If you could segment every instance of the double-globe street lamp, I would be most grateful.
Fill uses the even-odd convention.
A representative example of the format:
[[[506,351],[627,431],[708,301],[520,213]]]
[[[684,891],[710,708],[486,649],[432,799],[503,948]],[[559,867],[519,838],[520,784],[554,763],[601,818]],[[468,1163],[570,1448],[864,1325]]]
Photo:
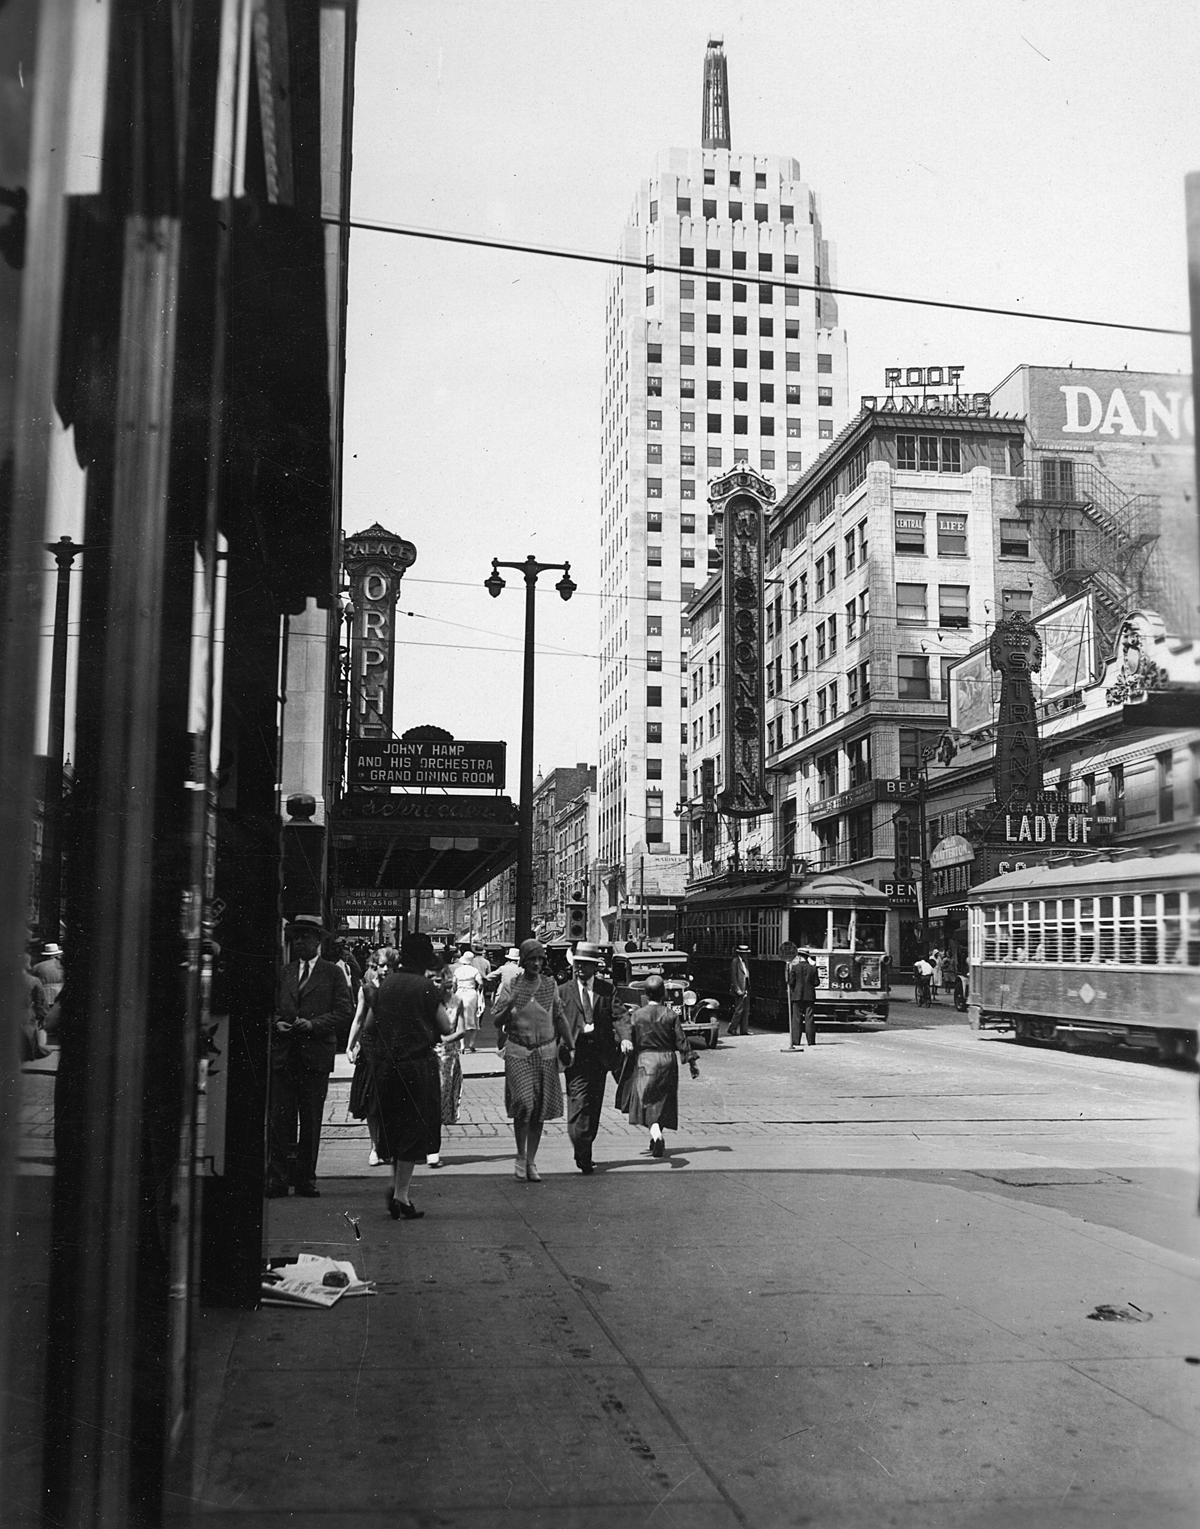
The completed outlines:
[[[530,555],[521,563],[503,562],[493,558],[492,572],[483,584],[493,598],[498,598],[507,583],[498,572],[500,568],[515,569],[524,575],[526,590],[521,751],[517,874],[515,904],[515,935],[518,942],[532,934],[533,870],[533,776],[535,591],[538,575],[545,571],[561,570],[563,577],[554,585],[563,601],[569,601],[577,587],[569,576],[570,563],[542,563]]]

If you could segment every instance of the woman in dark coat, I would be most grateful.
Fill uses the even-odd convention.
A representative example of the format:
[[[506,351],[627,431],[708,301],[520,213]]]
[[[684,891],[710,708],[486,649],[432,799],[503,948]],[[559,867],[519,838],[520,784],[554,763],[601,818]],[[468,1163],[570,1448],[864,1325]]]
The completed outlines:
[[[535,1160],[545,1120],[560,1118],[565,1110],[560,1068],[569,1065],[572,1053],[569,1025],[555,979],[544,971],[546,952],[538,940],[526,939],[519,948],[521,974],[500,991],[492,1010],[505,1063],[505,1102],[508,1115],[512,1119],[516,1149],[515,1179],[527,1182],[541,1182]]]
[[[649,1126],[651,1156],[662,1157],[665,1149],[663,1129],[678,1129],[678,1094],[679,1072],[677,1054],[681,1054],[688,1063],[693,1079],[699,1076],[696,1057],[676,1011],[664,1003],[665,987],[662,977],[650,976],[644,984],[645,1004],[630,1015],[634,1052],[632,1065],[627,1067],[617,1091],[616,1107],[626,1113],[630,1123]]]
[[[434,963],[432,945],[428,935],[414,931],[402,939],[399,971],[386,977],[375,992],[363,1033],[370,1054],[377,1104],[379,1155],[393,1164],[393,1186],[386,1199],[391,1218],[417,1219],[424,1214],[413,1206],[408,1192],[415,1165],[441,1150],[441,1091],[439,1067],[435,1049],[439,1037],[454,1029],[441,986],[425,974]]]

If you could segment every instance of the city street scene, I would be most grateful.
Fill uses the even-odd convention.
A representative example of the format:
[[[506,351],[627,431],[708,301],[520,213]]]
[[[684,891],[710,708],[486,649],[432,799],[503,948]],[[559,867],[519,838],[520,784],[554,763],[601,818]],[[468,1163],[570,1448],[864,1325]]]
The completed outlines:
[[[1200,353],[1200,162],[1190,105],[1200,17],[1186,5],[784,3],[555,6],[510,0],[8,0],[0,5],[0,573],[0,805],[10,873],[0,879],[0,981],[9,1037],[0,1071],[0,1515],[7,1529],[633,1529],[1094,1529],[1192,1529],[1200,1520],[1200,523],[1192,376]]]

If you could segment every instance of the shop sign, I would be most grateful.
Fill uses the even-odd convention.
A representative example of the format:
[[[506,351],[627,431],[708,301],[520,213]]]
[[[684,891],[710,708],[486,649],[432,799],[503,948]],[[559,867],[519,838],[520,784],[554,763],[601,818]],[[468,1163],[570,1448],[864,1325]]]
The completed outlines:
[[[974,846],[966,837],[957,834],[946,836],[937,843],[930,856],[930,867],[937,869],[967,864],[974,860],[976,851]]]
[[[377,524],[366,531],[347,538],[344,544],[344,564],[350,585],[352,620],[350,639],[350,733],[352,738],[390,738],[393,709],[395,612],[402,575],[416,560],[416,546]]]
[[[971,863],[957,863],[935,869],[931,858],[930,883],[930,898],[936,900],[966,892],[973,883],[972,873],[974,856]]]
[[[904,906],[915,905],[917,901],[917,883],[913,881],[885,881],[879,884],[881,890],[893,906]]]
[[[1084,850],[1111,837],[1112,816],[1099,814],[1085,804],[1063,802],[1053,797],[1043,797],[1030,802],[999,804],[974,811],[972,826],[975,836],[987,845],[1011,847],[1018,850],[1040,846],[1048,850]]]
[[[991,411],[991,399],[988,393],[960,394],[935,394],[925,393],[896,396],[860,395],[861,409],[877,413],[912,414],[940,414],[958,416],[989,416]]]
[[[436,739],[413,740],[405,738],[384,740],[351,739],[348,777],[350,786],[388,786],[418,788],[439,787],[455,789],[502,789],[505,784],[506,745],[503,741],[483,742]]]
[[[876,801],[903,800],[915,787],[896,779],[880,779],[863,782],[833,797],[809,805],[809,821],[819,821]]]
[[[337,815],[339,819],[373,819],[398,822],[471,823],[489,822],[511,824],[517,823],[517,806],[506,796],[462,796],[452,797],[388,794],[348,794],[341,801]]]

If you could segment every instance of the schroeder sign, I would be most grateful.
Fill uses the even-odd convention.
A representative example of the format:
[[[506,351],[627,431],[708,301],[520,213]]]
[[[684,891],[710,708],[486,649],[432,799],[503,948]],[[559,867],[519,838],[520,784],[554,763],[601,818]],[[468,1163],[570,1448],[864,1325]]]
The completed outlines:
[[[771,810],[771,799],[766,790],[764,776],[765,760],[763,674],[763,509],[774,497],[774,488],[754,471],[741,465],[712,484],[709,503],[723,516],[724,549],[722,618],[724,623],[726,728],[724,761],[726,786],[718,798],[718,809],[730,817],[753,818]]]
[[[355,739],[350,744],[349,781],[351,786],[393,786],[415,788],[442,787],[454,789],[502,789],[505,783],[506,744],[502,741],[490,742],[396,739],[379,741]]]

